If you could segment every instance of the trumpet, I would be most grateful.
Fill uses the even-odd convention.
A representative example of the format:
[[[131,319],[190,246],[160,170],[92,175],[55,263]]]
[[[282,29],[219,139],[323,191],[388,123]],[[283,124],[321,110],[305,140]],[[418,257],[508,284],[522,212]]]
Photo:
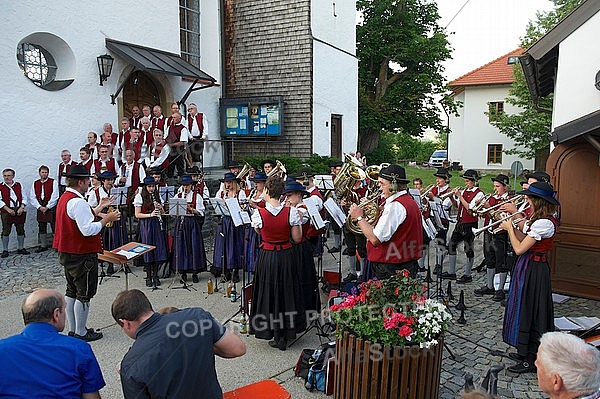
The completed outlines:
[[[500,213],[500,208],[504,205],[509,203],[513,203],[517,208],[524,203],[526,199],[524,195],[520,194],[491,206],[487,208],[477,210],[477,214],[481,216],[487,214],[491,217],[495,216],[499,211]]]
[[[114,206],[110,206],[107,211],[107,214],[115,212],[116,210]],[[110,221],[105,224],[106,229],[107,228],[112,228],[113,226],[113,221]]]
[[[439,197],[441,200],[445,200],[445,199],[450,197],[454,195],[457,191],[464,190],[464,187],[457,187],[453,189],[452,189],[446,193],[439,195]]]
[[[488,194],[479,200],[475,202],[475,204],[473,208],[468,210],[468,213],[473,216],[480,216],[485,215],[485,213],[481,213],[481,210],[494,194]]]
[[[484,226],[480,228],[472,228],[472,231],[475,236],[479,235],[483,231],[499,226],[502,222],[511,218],[519,214],[524,210],[529,208],[529,204],[521,210],[505,216]],[[513,221],[513,225],[523,220],[525,218],[519,218],[515,221]],[[492,229],[492,232],[498,232],[503,229],[500,228],[499,231],[496,227],[496,229]]]
[[[427,198],[427,196],[435,186],[435,184],[430,184],[432,185],[427,186],[425,190],[420,194],[420,199],[423,200]]]

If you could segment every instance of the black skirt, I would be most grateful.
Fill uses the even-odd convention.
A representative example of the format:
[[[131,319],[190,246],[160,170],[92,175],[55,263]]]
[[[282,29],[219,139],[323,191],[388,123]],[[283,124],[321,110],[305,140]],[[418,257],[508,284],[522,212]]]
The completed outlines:
[[[304,300],[298,275],[298,271],[300,267],[300,259],[297,248],[292,248],[276,251],[268,251],[261,248],[259,249],[256,269],[254,279],[250,320],[250,333],[254,334],[257,338],[266,340],[283,338],[289,340],[294,340],[297,334],[303,332],[307,326],[307,316],[305,310]]]

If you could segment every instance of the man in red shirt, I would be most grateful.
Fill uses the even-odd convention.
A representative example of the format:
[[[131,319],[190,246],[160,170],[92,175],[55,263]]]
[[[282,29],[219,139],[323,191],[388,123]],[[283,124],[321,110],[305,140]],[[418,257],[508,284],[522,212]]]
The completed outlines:
[[[0,186],[0,212],[2,223],[2,237],[3,251],[0,257],[5,258],[9,256],[8,248],[9,240],[9,236],[14,223],[17,232],[18,248],[17,253],[25,255],[30,254],[24,247],[24,242],[25,234],[24,227],[26,215],[25,210],[27,203],[27,197],[23,189],[22,185],[14,180],[15,170],[8,168],[3,170],[3,175],[4,181]]]
[[[89,171],[83,165],[74,165],[66,175],[67,179],[67,188],[64,194],[59,199],[56,212],[56,228],[53,246],[58,252],[59,263],[63,265],[67,282],[66,297],[66,312],[70,330],[74,336],[88,342],[102,338],[102,334],[86,327],[90,306],[90,300],[96,294],[98,279],[98,253],[102,252],[102,245],[99,233],[106,223],[120,219],[119,211],[103,214],[98,211],[105,207],[111,202],[110,198],[102,199],[98,207],[92,209],[84,199],[84,195],[87,191],[90,181]],[[96,216],[100,216],[100,221],[94,222]]]

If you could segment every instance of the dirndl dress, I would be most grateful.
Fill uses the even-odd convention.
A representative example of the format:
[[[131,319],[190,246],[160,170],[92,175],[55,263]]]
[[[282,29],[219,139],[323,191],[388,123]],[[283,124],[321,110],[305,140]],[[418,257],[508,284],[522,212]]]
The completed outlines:
[[[154,250],[144,253],[143,256],[144,263],[158,263],[165,262],[168,258],[168,252],[165,232],[161,229],[160,222],[157,217],[139,219],[139,239],[141,243],[152,245],[156,247]]]
[[[177,218],[174,229],[173,246],[173,256],[172,269],[179,272],[194,271],[192,272],[207,271],[206,255],[202,231],[201,217],[193,216],[182,216]]]
[[[215,241],[213,257],[213,273],[216,275],[220,273],[242,268],[244,255],[244,237],[245,225],[235,227],[231,216],[223,216],[217,227],[217,231]]]
[[[127,232],[126,220],[125,213],[122,213],[120,220],[114,221],[112,227],[104,227],[102,231],[102,239],[103,249],[110,251],[119,247],[129,242],[129,238]]]

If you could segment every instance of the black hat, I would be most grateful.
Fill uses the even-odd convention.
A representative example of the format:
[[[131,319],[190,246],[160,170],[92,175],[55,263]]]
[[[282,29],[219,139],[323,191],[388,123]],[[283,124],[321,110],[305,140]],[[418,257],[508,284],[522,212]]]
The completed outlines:
[[[276,164],[276,162],[270,159],[266,159],[261,162],[261,167],[264,172],[264,165],[268,163],[272,165],[274,167]]]
[[[552,185],[548,183],[539,181],[533,183],[529,185],[528,189],[519,192],[516,194],[523,194],[528,196],[532,196],[539,197],[552,204],[556,205],[560,205],[559,201],[556,198],[556,193]]]
[[[225,173],[225,174],[223,179],[218,179],[222,182],[229,181],[234,181],[232,180],[239,181],[234,173],[229,172]]]
[[[162,169],[159,167],[152,167],[148,169],[147,174],[150,175],[162,175]]]
[[[187,175],[182,175],[180,179],[179,180],[179,184],[182,185],[190,185],[196,183],[191,176],[186,174]]]
[[[158,185],[159,183],[153,177],[149,176],[148,176],[143,179],[143,181],[138,185],[143,186]]]
[[[249,180],[256,182],[256,181],[263,182],[267,180],[267,177],[265,173],[263,172],[256,172],[254,176],[254,177],[249,178]]]
[[[331,168],[332,167],[340,167],[344,164],[343,163],[342,161],[333,161],[329,163],[329,167]]]
[[[406,173],[404,168],[398,165],[392,164],[387,167],[380,170],[379,177],[380,177],[392,182],[394,181],[399,184],[408,184],[410,181],[406,179]]]
[[[438,170],[432,175],[434,176],[442,178],[446,180],[449,180],[452,176],[449,172],[447,168],[441,167],[436,169]]]
[[[230,161],[228,165],[228,169],[236,168],[240,168],[241,166],[241,164],[237,161]]]
[[[304,185],[295,181],[294,181],[285,185],[284,193],[295,192],[299,192],[304,196],[310,195],[309,194]]]
[[[526,179],[532,178],[536,179],[539,182],[543,182],[550,183],[550,175],[545,172],[539,171],[535,171],[533,172],[528,174],[524,174]]]
[[[62,174],[66,177],[69,178],[80,178],[91,177],[90,172],[85,166],[81,165],[72,165],[68,172]]]
[[[480,178],[478,173],[476,170],[468,169],[463,173],[462,177],[469,180],[476,181]]]
[[[301,168],[294,174],[291,176],[298,180],[309,180],[307,179],[314,176],[315,175],[311,172],[310,168]]]
[[[508,186],[509,184],[509,177],[503,174],[498,174],[495,178],[491,178],[491,180],[499,183],[505,185],[503,186]]]
[[[191,175],[203,175],[203,174],[198,167],[199,166],[194,165],[186,169],[186,174]]]
[[[111,180],[116,178],[116,175],[110,171],[109,172],[108,170],[103,172],[99,175],[98,180],[104,181],[105,180]]]
[[[290,176],[286,176],[286,178],[284,182],[287,185],[291,183],[296,182],[296,179],[295,178]]]

